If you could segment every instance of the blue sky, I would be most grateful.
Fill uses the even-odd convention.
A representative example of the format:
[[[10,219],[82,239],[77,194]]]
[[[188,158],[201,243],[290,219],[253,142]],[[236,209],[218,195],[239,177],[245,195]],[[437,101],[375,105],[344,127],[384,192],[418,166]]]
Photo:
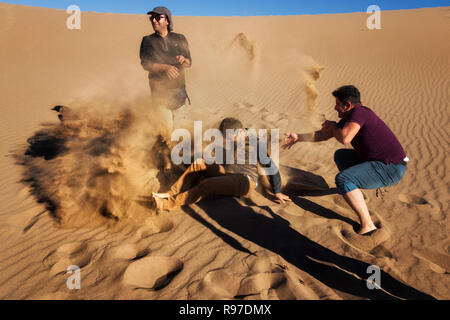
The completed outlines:
[[[142,14],[154,7],[159,5],[163,5],[169,8],[175,16],[250,16],[273,15],[288,15],[334,13],[361,12],[365,12],[369,5],[377,5],[383,10],[411,9],[416,8],[431,7],[450,6],[450,0],[436,0],[432,1],[422,0],[371,0],[367,1],[361,0],[310,0],[306,1],[300,0],[187,0],[163,0],[155,1],[131,0],[125,1],[103,0],[46,0],[44,1],[34,0],[0,1],[7,3],[46,7],[51,8],[65,9],[70,5],[74,4],[79,6],[82,11],[88,11],[122,13]]]

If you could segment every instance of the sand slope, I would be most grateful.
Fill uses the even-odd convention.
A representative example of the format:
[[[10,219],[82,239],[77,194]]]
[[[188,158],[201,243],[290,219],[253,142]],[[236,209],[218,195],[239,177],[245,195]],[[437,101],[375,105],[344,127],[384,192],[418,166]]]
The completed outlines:
[[[381,200],[373,190],[365,193],[373,218],[388,234],[388,239],[375,248],[370,240],[354,237],[353,228],[358,220],[341,197],[331,191],[316,192],[333,186],[337,170],[332,160],[334,151],[342,146],[334,140],[318,144],[304,143],[280,154],[283,179],[297,195],[293,204],[279,205],[259,195],[252,204],[234,198],[212,199],[169,213],[154,214],[148,207],[148,193],[166,187],[153,162],[151,149],[156,133],[162,131],[163,112],[152,109],[146,73],[141,67],[138,57],[141,38],[152,31],[145,15],[82,13],[82,29],[70,31],[65,27],[66,11],[0,4],[0,53],[2,98],[0,102],[0,178],[2,182],[0,214],[0,299],[309,299],[450,298],[450,248],[449,237],[449,163],[450,46],[450,8],[382,12],[382,30],[368,31],[365,13],[335,15],[272,17],[175,17],[175,31],[185,34],[190,43],[194,66],[187,73],[188,90],[193,102],[189,120],[202,120],[205,127],[213,126],[224,116],[237,116],[249,127],[304,132],[317,128],[320,114],[337,121],[331,91],[343,84],[354,84],[361,90],[364,104],[375,110],[396,133],[411,159],[406,175],[399,185],[387,189]],[[51,108],[58,104],[70,106],[81,118],[62,128]],[[81,267],[81,290],[68,290],[65,271],[70,264]],[[369,265],[381,267],[382,290],[366,290]],[[51,141],[53,156],[39,146]],[[66,149],[57,147],[64,141]]]

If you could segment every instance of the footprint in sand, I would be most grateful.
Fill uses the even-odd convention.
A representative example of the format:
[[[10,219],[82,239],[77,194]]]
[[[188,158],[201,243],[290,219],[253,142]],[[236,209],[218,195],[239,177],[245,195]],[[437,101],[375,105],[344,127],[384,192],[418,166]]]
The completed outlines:
[[[288,115],[284,113],[271,113],[273,114],[264,115],[262,118],[262,120],[273,123],[278,122],[284,120],[288,120]]]
[[[382,225],[380,221],[374,221],[374,222],[378,229],[369,235],[360,235],[356,233],[352,230],[344,229],[341,227],[333,227],[333,231],[335,232],[339,239],[351,247],[363,253],[373,255],[378,257],[382,257],[386,256],[392,259],[392,255],[386,248],[379,246],[390,238],[391,232],[386,227]]]
[[[136,288],[154,290],[159,290],[167,286],[176,274],[180,272],[183,267],[183,263],[175,257],[152,256],[133,261],[127,268],[123,276],[122,282],[127,285]]]
[[[81,268],[85,267],[92,261],[95,254],[95,249],[91,248],[87,242],[71,242],[73,243],[68,243],[61,246],[52,252],[44,258],[43,263],[46,266],[50,268],[50,275],[56,275],[62,273],[66,273],[68,266],[75,265]]]
[[[256,252],[256,255],[248,256],[244,261],[249,270],[248,274],[241,282],[235,298],[248,299],[279,299],[283,300],[300,299],[313,299],[317,297],[310,289],[304,285],[304,281],[296,275],[292,274],[288,266],[277,256],[270,255],[265,252]]]
[[[251,273],[266,273],[281,272],[286,268],[280,260],[278,256],[270,255],[263,251],[257,251],[254,255],[250,255],[245,258],[243,262],[247,267]]]
[[[173,228],[173,223],[168,219],[162,216],[153,216],[151,217],[146,219],[144,225],[145,226],[143,226],[137,230],[137,234],[141,239],[147,238],[155,234],[161,233],[169,231]]]
[[[235,103],[234,106],[235,107],[242,109],[243,109],[250,112],[250,113],[255,114],[259,112],[258,108],[255,106],[247,102],[243,102],[241,103]]]
[[[423,198],[418,196],[405,194],[400,194],[398,198],[401,202],[411,205],[425,205],[429,203]]]
[[[317,297],[309,288],[304,285],[304,281],[296,275],[291,274],[289,268],[279,256],[266,254],[268,253],[264,251],[260,251],[246,257],[243,261],[247,271],[241,272],[237,275],[229,273],[228,269],[217,269],[209,271],[203,279],[191,283],[188,287],[189,299],[265,299],[317,299]]]
[[[237,294],[242,278],[237,276],[232,275],[223,269],[218,269],[209,271],[203,279],[192,283],[187,287],[188,293],[188,300],[195,299],[233,299]]]
[[[428,263],[431,269],[435,272],[442,274],[450,274],[450,257],[449,255],[436,252],[429,250],[414,250],[413,255],[422,260]]]
[[[243,279],[237,293],[236,298],[243,298],[253,296],[258,296],[264,292],[268,292],[270,289],[275,290],[282,286],[287,281],[286,276],[282,273],[260,273],[251,275]]]
[[[141,248],[136,244],[124,244],[116,246],[108,246],[108,247],[103,254],[102,259],[109,260],[136,260],[147,256],[151,251],[147,248]]]
[[[409,208],[417,207],[418,208],[422,208],[431,211],[431,213],[435,213],[439,211],[439,207],[433,204],[424,198],[421,197],[416,195],[410,194],[400,194],[398,197],[399,201],[406,205]]]

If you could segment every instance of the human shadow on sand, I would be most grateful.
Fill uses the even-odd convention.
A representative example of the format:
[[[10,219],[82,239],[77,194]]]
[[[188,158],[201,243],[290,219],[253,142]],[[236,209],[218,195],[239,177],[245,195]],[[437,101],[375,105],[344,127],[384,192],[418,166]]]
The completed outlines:
[[[397,280],[385,272],[381,270],[381,287],[390,294],[378,289],[368,289],[366,279],[371,276],[367,272],[370,265],[364,262],[337,254],[331,250],[309,239],[290,227],[289,222],[276,214],[267,206],[259,208],[266,210],[272,218],[257,213],[250,207],[244,207],[235,198],[227,198],[205,199],[197,204],[211,218],[224,228],[245,239],[273,252],[329,287],[358,297],[372,299],[434,299],[434,297],[419,291]],[[237,240],[219,230],[203,218],[190,207],[183,207],[184,211],[191,217],[209,228],[225,242],[237,250],[248,252]]]
[[[282,189],[283,193],[290,196],[298,207],[322,217],[332,220],[340,220],[351,225],[355,231],[359,228],[359,224],[353,220],[336,213],[336,212],[300,196],[321,196],[334,194],[338,193],[336,188],[330,188],[323,177],[314,173],[291,167],[284,165],[280,165],[280,172],[283,178],[286,182]],[[262,184],[265,184],[265,189],[269,189],[268,180]],[[271,198],[265,191],[264,196]]]
[[[327,219],[332,220],[340,220],[352,226],[355,231],[361,226],[355,221],[349,218],[340,215],[334,211],[324,207],[314,202],[304,198],[300,197],[296,197],[292,200],[295,204],[304,210],[310,212]]]

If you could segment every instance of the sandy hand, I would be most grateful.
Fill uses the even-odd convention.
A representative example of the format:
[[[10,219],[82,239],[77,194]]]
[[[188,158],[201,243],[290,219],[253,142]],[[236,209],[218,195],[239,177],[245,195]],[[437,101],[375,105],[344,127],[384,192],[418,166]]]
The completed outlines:
[[[288,202],[292,202],[292,200],[288,197],[290,196],[285,195],[282,193],[277,193],[275,196],[278,201],[283,204],[284,203]]]
[[[282,147],[284,150],[287,149],[289,150],[295,143],[299,141],[298,135],[295,133],[285,133],[285,138],[284,143],[286,144],[282,145]]]

